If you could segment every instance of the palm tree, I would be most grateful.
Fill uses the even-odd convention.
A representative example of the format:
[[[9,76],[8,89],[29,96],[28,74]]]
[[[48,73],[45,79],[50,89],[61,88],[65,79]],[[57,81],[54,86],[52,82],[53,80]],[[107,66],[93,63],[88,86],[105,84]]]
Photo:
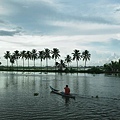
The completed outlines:
[[[61,72],[63,69],[64,67],[65,69],[66,65],[64,61],[65,60],[60,60],[60,63],[56,62],[56,65]]]
[[[13,68],[13,65],[15,61],[16,57],[15,59],[15,55],[10,55],[10,62]]]
[[[73,60],[76,60],[77,64],[77,72],[78,70],[78,62],[81,58],[81,57],[80,53],[81,55],[80,51],[75,49],[74,52],[73,54],[72,52],[73,56]]]
[[[26,56],[26,51],[24,50],[20,52],[20,55],[23,60],[23,72],[24,70],[24,59]]]
[[[69,63],[73,62],[72,61],[72,59],[70,55],[67,55],[65,58],[65,60],[68,64],[68,69],[69,67]]]
[[[18,50],[14,51],[13,55],[15,59],[14,59],[16,62],[17,68],[18,70],[18,59],[20,58],[20,54]]]
[[[87,60],[90,60],[91,55],[88,50],[86,50],[83,52],[82,53],[83,62],[85,59],[85,65],[84,70],[86,68],[86,64]]]
[[[120,58],[118,61],[118,70],[120,73]]]
[[[116,72],[117,70],[117,61],[111,61],[111,67],[113,72]]]
[[[42,67],[42,61],[44,58],[44,51],[42,50],[43,51],[38,51],[38,58],[40,59],[41,65],[41,69]]]
[[[6,52],[4,56],[5,59],[7,59],[7,68],[8,66],[8,59],[10,59],[10,51],[6,51]]]
[[[35,49],[33,49],[31,53],[31,57],[34,62],[34,69],[35,67],[35,61],[38,57],[37,56],[37,50]]]
[[[52,58],[51,57],[50,55],[50,51],[47,47],[44,52],[44,59],[46,59],[46,65],[48,71],[48,59]]]
[[[58,58],[60,57],[60,53],[59,55],[60,52],[59,49],[55,48],[53,48],[52,52],[51,50],[52,58],[53,59],[55,60],[55,64],[57,59]],[[56,64],[55,66],[55,71],[56,69]]]
[[[28,68],[29,66],[29,61],[31,58],[31,53],[32,52],[28,51],[27,50],[25,58],[28,60]]]

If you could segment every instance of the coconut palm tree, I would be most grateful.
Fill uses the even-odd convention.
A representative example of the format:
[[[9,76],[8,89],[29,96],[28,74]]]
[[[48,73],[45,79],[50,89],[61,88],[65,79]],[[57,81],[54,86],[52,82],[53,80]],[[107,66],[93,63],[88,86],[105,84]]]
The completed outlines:
[[[116,72],[117,70],[117,61],[111,61],[111,67],[113,72]]]
[[[72,52],[73,56],[73,60],[76,60],[77,64],[77,72],[78,70],[78,62],[81,58],[81,54],[79,50],[75,49],[73,53]]]
[[[118,70],[120,73],[120,58],[118,61]]]
[[[4,57],[7,61],[7,68],[8,66],[8,59],[10,59],[10,51],[6,51],[5,55],[4,56]]]
[[[64,67],[65,69],[66,65],[64,61],[65,60],[60,60],[60,63],[56,62],[56,65],[61,72],[63,69]]]
[[[48,71],[48,59],[52,58],[51,57],[50,54],[50,50],[47,48],[45,48],[44,55],[44,59],[46,59],[46,65]]]
[[[23,61],[23,72],[24,70],[24,60],[26,56],[26,51],[24,50],[20,52],[20,55]]]
[[[67,55],[65,58],[65,60],[68,64],[68,69],[69,67],[69,63],[73,62],[72,61],[72,59],[70,55]]]
[[[27,50],[25,58],[28,60],[28,68],[29,66],[29,61],[31,58],[31,53],[32,52],[28,51]]]
[[[53,48],[53,50],[51,52],[52,56],[51,56],[53,60],[54,58],[56,64],[56,62],[57,58],[61,57],[60,56],[60,54],[58,53],[60,53],[59,49],[55,48]],[[56,65],[55,66],[55,71],[56,69]]]
[[[82,52],[82,57],[84,62],[85,60],[85,65],[84,70],[86,68],[86,64],[87,60],[90,60],[91,55],[88,50],[84,50],[86,51]]]
[[[10,55],[10,62],[13,68],[13,64],[15,63],[15,58],[16,60],[15,55]]]
[[[18,59],[20,58],[20,54],[18,50],[17,50],[13,52],[14,59],[16,62],[17,68],[18,70]]]
[[[34,62],[34,69],[35,67],[35,61],[38,57],[37,54],[37,50],[35,49],[33,49],[31,53],[31,58]]]
[[[42,69],[42,62],[44,58],[44,51],[42,50],[43,51],[38,51],[38,59],[40,59],[41,67]]]

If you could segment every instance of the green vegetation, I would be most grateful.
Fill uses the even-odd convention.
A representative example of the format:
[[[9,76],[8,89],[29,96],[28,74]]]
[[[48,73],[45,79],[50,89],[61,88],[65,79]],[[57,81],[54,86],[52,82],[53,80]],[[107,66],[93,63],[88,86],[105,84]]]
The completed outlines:
[[[120,71],[120,59],[117,61],[111,61],[110,63],[104,64],[104,71],[110,73],[119,73]]]
[[[37,51],[36,49],[32,49],[32,51],[24,51],[26,50],[21,51],[15,50],[12,54],[10,51],[6,51],[6,54],[5,52],[4,57],[7,61],[7,68],[6,66],[2,66],[1,65],[0,70],[9,71],[37,71],[58,72],[80,72],[78,62],[81,60],[85,61],[85,68],[86,66],[86,61],[89,60],[90,60],[90,55],[91,55],[88,50],[83,51],[85,52],[80,53],[80,50],[75,49],[71,55],[66,55],[65,59],[60,59],[58,63],[57,59],[59,59],[61,57],[59,49],[55,48],[52,49],[54,50],[51,50],[47,48],[43,49],[45,50]],[[76,68],[72,67],[71,69],[70,64],[71,63],[72,63],[75,59],[77,64]],[[48,64],[50,59],[52,59],[54,60],[54,64],[53,67],[50,67]],[[43,60],[47,61],[46,62],[46,66],[44,68],[42,65]],[[22,60],[22,66],[19,66],[18,62],[21,58]],[[36,60],[40,60],[40,63],[38,68],[38,64],[36,67]],[[29,64],[30,60],[33,60],[33,64],[31,67]],[[28,64],[26,68],[25,61],[26,59],[28,62]],[[8,64],[11,63],[11,65]],[[17,65],[14,65],[15,64]]]
[[[103,67],[98,66],[96,67],[92,67],[86,71],[89,73],[98,74],[99,73],[103,73],[104,69]]]
[[[0,66],[0,70],[3,71],[19,71],[26,72],[24,71],[33,72],[57,72],[74,73],[119,73],[120,71],[120,58],[119,61],[111,61],[111,63],[104,64],[103,66],[99,66],[95,67],[95,66],[87,68],[86,66],[87,60],[90,60],[91,55],[88,50],[83,51],[81,54],[79,50],[76,50],[78,49],[73,50],[73,53],[66,55],[65,59],[59,59],[61,57],[59,49],[55,48],[52,49],[54,50],[51,50],[47,48],[43,49],[45,50],[37,51],[36,49],[32,49],[32,51],[28,51],[22,50],[24,51],[19,51],[17,50],[12,53],[9,52],[11,51],[6,51],[6,54],[5,52],[4,57],[7,61],[7,66]],[[79,61],[82,60],[85,62],[84,69],[79,67]],[[54,63],[53,66],[49,66],[48,64],[50,59],[53,59]],[[71,65],[70,65],[75,59],[77,66],[75,67],[71,67]],[[22,66],[19,66],[18,62],[21,58],[22,60]],[[43,61],[44,59],[46,62],[46,66],[43,67],[42,63]],[[33,65],[31,66],[29,65],[29,61],[32,60],[33,60]],[[40,61],[39,65],[36,66],[36,60],[38,60]],[[25,63],[25,61],[26,59],[28,63],[26,67]],[[0,64],[2,64],[1,61]],[[8,64],[11,63],[11,65]],[[57,61],[58,58],[59,60]],[[14,65],[15,64],[17,65]]]

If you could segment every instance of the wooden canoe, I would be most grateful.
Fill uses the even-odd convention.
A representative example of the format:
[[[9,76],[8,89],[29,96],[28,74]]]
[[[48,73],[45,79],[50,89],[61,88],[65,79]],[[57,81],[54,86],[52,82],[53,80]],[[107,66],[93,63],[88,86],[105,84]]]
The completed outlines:
[[[55,89],[54,88],[50,86],[51,91],[56,94],[60,95],[64,97],[73,98],[75,99],[75,96],[71,94],[67,95],[62,91]]]

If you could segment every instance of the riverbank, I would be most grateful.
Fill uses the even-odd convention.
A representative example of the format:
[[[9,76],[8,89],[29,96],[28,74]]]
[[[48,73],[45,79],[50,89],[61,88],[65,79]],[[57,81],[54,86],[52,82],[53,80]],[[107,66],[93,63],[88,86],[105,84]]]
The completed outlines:
[[[56,73],[54,72],[59,73],[84,73],[99,74],[103,74],[101,73],[109,74],[113,74],[111,73],[116,74],[120,74],[120,72],[106,71],[105,71],[103,67],[96,67],[82,68],[78,68],[77,70],[77,67],[72,67],[66,68],[61,70],[54,67],[48,66],[50,67],[30,67],[32,66],[28,67],[24,67],[20,66],[19,67],[13,66],[14,67],[10,66],[9,67],[5,66],[0,66],[0,71],[10,71],[25,72],[46,72],[44,73],[49,72],[51,72]]]
[[[14,67],[10,66],[9,67],[5,66],[0,66],[0,71],[11,71],[26,72],[56,72],[61,73],[59,72],[64,73],[105,73],[103,71],[99,69],[87,68],[78,68],[77,70],[77,67],[72,67],[66,68],[61,70],[54,67],[48,66],[50,67],[30,67],[32,66],[28,67],[24,67],[18,66],[20,67],[12,66]]]

